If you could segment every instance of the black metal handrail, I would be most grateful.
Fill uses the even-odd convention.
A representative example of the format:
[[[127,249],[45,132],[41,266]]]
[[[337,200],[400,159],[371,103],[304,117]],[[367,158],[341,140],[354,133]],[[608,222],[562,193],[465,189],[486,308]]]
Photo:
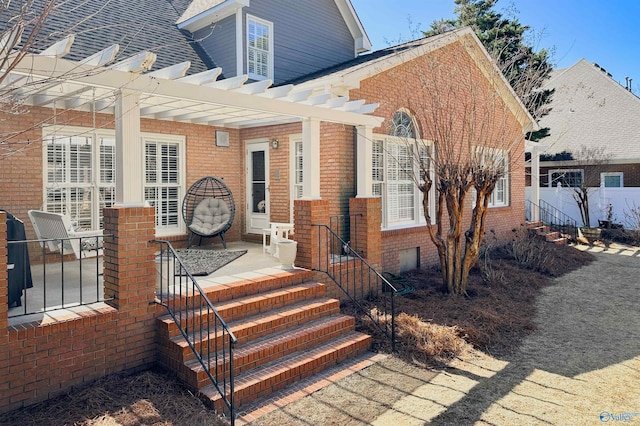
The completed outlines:
[[[185,267],[170,242],[162,240],[154,240],[150,242],[160,244],[160,250],[156,260],[156,286],[157,302],[166,308],[201,366],[220,395],[230,414],[231,425],[235,425],[234,400],[234,377],[233,354],[237,339],[194,278]]]
[[[352,302],[357,309],[365,314],[380,331],[390,339],[392,351],[395,351],[396,330],[395,325],[395,298],[400,291],[386,279],[357,252],[357,246],[353,246],[342,238],[327,225],[314,225],[318,231],[318,258],[312,269],[327,274],[330,278]],[[366,300],[375,304],[375,309],[368,309],[360,302]],[[389,314],[391,318],[390,325],[388,319]]]
[[[551,231],[558,232],[564,235],[568,235],[575,241],[578,235],[578,230],[577,221],[558,209],[543,200],[539,200],[539,205],[536,204],[529,200],[528,199],[526,208],[527,214],[527,220],[532,220],[532,208],[537,208],[539,212],[539,216],[538,220],[549,227]]]
[[[98,236],[58,238],[26,240],[7,240],[8,255],[10,317],[16,317],[39,313],[48,312],[112,300],[104,297],[101,259],[102,243],[105,238],[112,238],[111,234]],[[67,249],[73,243],[82,249],[80,258],[73,257]],[[60,251],[49,251],[48,246],[61,247]],[[33,246],[39,247],[34,251]],[[87,244],[90,248],[83,248]],[[89,257],[84,255],[90,253]]]

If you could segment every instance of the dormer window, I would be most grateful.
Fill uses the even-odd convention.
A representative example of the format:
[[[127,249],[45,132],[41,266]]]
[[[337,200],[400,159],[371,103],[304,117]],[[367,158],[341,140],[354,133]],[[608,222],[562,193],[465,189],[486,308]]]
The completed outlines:
[[[252,16],[247,15],[247,71],[249,78],[256,80],[261,80],[273,78],[273,23],[262,20]]]

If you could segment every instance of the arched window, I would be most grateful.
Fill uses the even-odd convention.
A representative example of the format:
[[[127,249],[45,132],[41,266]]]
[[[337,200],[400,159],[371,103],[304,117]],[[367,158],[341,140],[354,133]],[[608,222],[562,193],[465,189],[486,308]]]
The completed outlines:
[[[392,119],[390,135],[393,136],[407,138],[416,138],[417,132],[415,131],[415,127],[414,122],[412,118],[407,112],[403,111],[396,111]]]

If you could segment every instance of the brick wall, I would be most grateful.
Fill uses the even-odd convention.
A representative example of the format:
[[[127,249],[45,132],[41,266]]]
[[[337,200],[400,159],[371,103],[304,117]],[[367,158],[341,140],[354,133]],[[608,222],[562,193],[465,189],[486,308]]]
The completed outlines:
[[[362,81],[358,89],[351,90],[350,99],[365,99],[367,103],[380,103],[375,115],[385,117],[384,121],[379,128],[374,129],[374,133],[388,134],[390,123],[395,112],[402,109],[410,111],[416,120],[423,139],[434,140],[433,130],[435,126],[429,124],[430,109],[434,104],[430,97],[450,96],[453,102],[446,100],[442,104],[450,108],[453,117],[462,116],[461,109],[469,106],[465,103],[470,91],[464,84],[481,85],[486,89],[490,83],[467,52],[461,42],[456,42],[431,52],[424,56],[409,58],[403,63]],[[520,133],[520,128],[514,116],[499,102],[487,100],[487,105],[498,107],[488,115],[493,121],[494,128],[501,128],[499,135],[505,140],[518,142],[510,154],[510,201],[508,207],[490,209],[486,223],[486,232],[494,231],[499,239],[506,240],[511,234],[511,229],[516,228],[525,219],[524,200],[524,141]],[[434,246],[429,237],[426,226],[382,231],[382,252],[383,268],[392,272],[397,272],[400,265],[399,252],[406,249],[419,248],[420,264],[424,265],[437,262],[437,254]],[[440,81],[460,81],[460,86],[449,86],[440,93],[431,90],[430,74],[434,63],[440,67]],[[466,200],[467,212],[464,222],[468,226],[471,209],[471,193]],[[493,92],[476,90],[475,95]],[[446,91],[455,90],[454,97]],[[444,223],[448,220],[445,214]],[[445,74],[449,69],[450,75]]]
[[[586,180],[590,185],[595,187],[600,186],[600,173],[611,172],[623,172],[623,181],[624,187],[640,187],[640,164],[604,164],[592,166],[569,166],[565,165],[553,166],[546,166],[547,162],[544,167],[540,167],[540,183],[541,187],[547,187],[548,183],[549,171],[559,169],[580,169],[584,170]],[[531,186],[530,168],[526,167],[527,172],[526,185]]]
[[[156,247],[148,242],[154,235],[154,208],[122,208],[118,209],[105,209],[105,231],[115,236],[115,240],[105,239],[105,291],[108,297],[115,297],[109,304],[94,304],[88,309],[67,312],[40,318],[12,318],[10,326],[7,317],[7,276],[6,228],[4,214],[0,214],[0,413],[42,401],[65,393],[73,387],[87,383],[111,373],[147,369],[155,362],[155,318],[159,309],[154,303],[155,271],[153,256]]]

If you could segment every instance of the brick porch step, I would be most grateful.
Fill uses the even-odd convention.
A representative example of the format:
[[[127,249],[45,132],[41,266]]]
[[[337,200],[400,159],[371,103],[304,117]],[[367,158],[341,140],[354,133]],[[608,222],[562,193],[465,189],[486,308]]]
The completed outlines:
[[[324,283],[310,282],[283,288],[279,288],[259,294],[254,294],[225,301],[221,303],[212,302],[222,319],[228,323],[232,321],[293,304],[301,301],[310,300],[323,296],[325,292]],[[200,324],[206,323],[214,320],[214,313],[206,311],[198,310],[194,313],[183,313],[182,320],[186,326],[198,328]],[[159,332],[165,339],[182,335],[169,314],[158,318],[159,326]]]
[[[310,281],[312,276],[312,272],[307,270],[299,269],[289,271],[283,271],[270,276],[243,280],[226,284],[221,284],[209,287],[203,289],[208,298],[212,303],[216,303],[247,296],[287,287],[305,282]]]
[[[264,313],[238,320],[228,324],[231,330],[238,340],[238,346],[247,342],[264,336],[270,333],[274,333],[327,316],[339,313],[340,309],[340,301],[323,297],[286,306]],[[196,358],[184,337],[179,332],[177,336],[172,336],[171,340],[180,351],[181,360],[185,362]],[[196,331],[190,335],[196,347],[199,351],[202,344],[208,342],[213,347],[222,345],[222,336],[218,335],[218,342],[214,340],[216,336],[199,336]]]
[[[526,228],[531,232],[535,232],[536,235],[543,239],[547,242],[560,245],[567,244],[569,240],[559,232],[555,231],[551,231],[549,226],[544,224],[540,221],[536,222],[526,222]]]
[[[238,339],[234,352],[234,370],[236,382],[236,407],[266,394],[265,389],[276,390],[314,374],[327,367],[363,353],[370,348],[371,337],[354,331],[355,319],[339,313],[339,300],[327,298],[324,284],[309,281],[312,273],[305,271],[299,274],[285,272],[262,278],[212,286],[205,290],[213,305]],[[189,345],[170,316],[166,315],[157,319],[158,351],[160,364],[172,370],[194,390],[210,396],[214,406],[223,404],[205,369],[196,359]],[[207,348],[214,350],[222,347],[221,329],[208,331],[202,326],[211,324],[215,316],[206,310],[177,312],[181,322],[188,325],[190,340],[196,349]],[[214,354],[205,363],[220,380],[219,386],[224,386],[230,367]],[[179,306],[200,306],[200,297],[189,297],[178,296]]]
[[[234,352],[234,371],[236,375],[277,360],[293,353],[306,350],[312,347],[340,337],[345,334],[355,330],[355,318],[340,314],[329,317],[322,318],[266,336],[238,346]],[[198,361],[194,359],[184,364],[191,370],[186,379],[187,383],[194,388],[202,389],[211,383],[204,369]],[[229,371],[224,365],[224,360],[220,358],[216,361],[212,358],[210,367],[218,366],[220,371]],[[222,375],[216,379],[223,380]]]
[[[362,354],[370,347],[371,337],[355,331],[304,351],[298,352],[238,375],[235,379],[235,404],[240,406],[282,388],[347,359]],[[220,395],[213,385],[207,385],[199,391],[210,400],[216,409],[222,409],[223,405]]]
[[[560,238],[560,233],[556,231],[552,232],[551,231],[544,234],[543,234],[546,241],[551,242],[559,238]]]

